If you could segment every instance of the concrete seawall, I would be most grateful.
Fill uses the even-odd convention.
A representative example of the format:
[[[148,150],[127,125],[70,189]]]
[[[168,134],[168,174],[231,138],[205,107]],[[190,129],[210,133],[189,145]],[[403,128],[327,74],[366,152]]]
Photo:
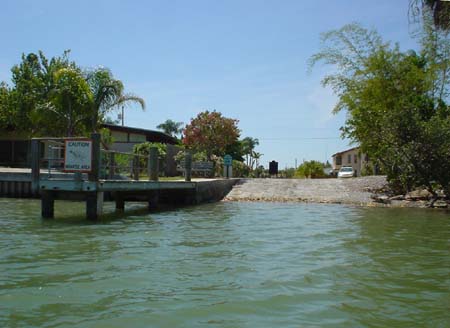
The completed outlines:
[[[218,180],[199,181],[197,182],[196,199],[197,204],[201,203],[219,201],[223,199],[232,189],[234,185],[240,181],[239,179],[216,179]]]
[[[239,182],[239,179],[210,179],[200,180],[201,179],[192,181],[196,184],[195,190],[187,193],[173,190],[163,190],[164,197],[160,198],[162,203],[177,204],[181,203],[190,204],[196,204],[219,201],[225,197],[231,190],[234,185]],[[39,197],[39,195],[33,195],[31,185],[31,173],[25,169],[8,169],[8,172],[0,172],[0,197],[27,198]],[[105,193],[105,199],[108,200],[115,198],[109,193]],[[59,176],[56,173],[55,177]]]

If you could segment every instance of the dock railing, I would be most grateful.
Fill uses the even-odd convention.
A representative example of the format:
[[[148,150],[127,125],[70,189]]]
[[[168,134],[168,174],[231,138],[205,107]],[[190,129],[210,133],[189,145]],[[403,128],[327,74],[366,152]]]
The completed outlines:
[[[92,141],[92,148],[91,169],[89,173],[68,172],[64,169],[65,165],[65,140],[75,140],[86,141],[88,138],[78,137],[54,138],[45,137],[41,138],[33,138],[31,142],[31,163],[32,189],[34,194],[39,193],[40,180],[62,179],[97,182],[101,180],[146,181],[158,181],[160,173],[159,157],[158,148],[154,147],[150,147],[148,156],[134,153],[124,152],[102,148],[100,137],[99,133],[93,133],[89,140]],[[184,162],[185,176],[185,181],[191,181],[192,156],[187,151]]]

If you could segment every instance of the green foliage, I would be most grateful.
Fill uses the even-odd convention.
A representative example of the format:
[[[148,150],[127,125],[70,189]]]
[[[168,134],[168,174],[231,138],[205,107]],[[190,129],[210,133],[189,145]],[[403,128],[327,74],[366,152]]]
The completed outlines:
[[[109,148],[110,144],[111,146],[114,142],[114,138],[112,136],[111,130],[106,128],[102,128],[101,130],[100,128],[101,141],[104,146],[108,148]]]
[[[14,129],[27,132],[33,135],[38,135],[51,134],[56,128],[56,124],[55,116],[49,109],[55,107],[51,100],[54,95],[54,91],[56,87],[55,76],[58,71],[62,69],[77,69],[76,65],[68,59],[69,51],[65,51],[61,57],[55,57],[48,60],[41,51],[37,54],[31,53],[27,55],[23,54],[21,63],[12,67],[12,81],[13,85],[10,89],[10,96],[7,110],[10,116],[10,127]],[[65,131],[59,135],[67,135]]]
[[[69,51],[65,51],[62,56],[47,59],[40,50],[38,53],[23,54],[20,63],[12,67],[12,86],[10,87],[3,82],[0,83],[0,127],[18,131],[34,136],[47,135],[53,136],[78,135],[85,135],[96,129],[99,123],[106,119],[106,114],[112,110],[129,103],[139,103],[144,109],[145,103],[140,97],[124,93],[122,82],[113,78],[112,74],[107,69],[98,69],[84,73],[74,62],[69,60]]]
[[[294,178],[297,172],[295,169],[296,168],[288,168],[286,169],[281,171],[280,174],[282,176],[285,178]]]
[[[324,164],[318,161],[312,160],[310,161],[305,161],[298,167],[296,172],[295,173],[295,177],[300,178],[323,178],[325,177],[324,168]]]
[[[181,134],[183,130],[182,127],[184,123],[182,122],[176,122],[170,119],[167,119],[164,123],[158,124],[157,129],[161,130],[165,133],[173,137],[176,137]]]
[[[248,177],[250,172],[250,170],[248,166],[241,161],[233,160],[232,165],[233,177]],[[223,171],[223,167],[222,165],[222,169]]]
[[[224,156],[227,147],[237,142],[240,132],[237,126],[238,120],[223,117],[221,113],[214,111],[213,112],[205,111],[198,114],[196,118],[191,119],[191,121],[185,128],[184,133],[183,144],[187,147],[195,151],[206,152],[208,160],[211,160],[213,155],[220,156]]]
[[[413,51],[401,52],[398,46],[383,42],[377,33],[353,24],[325,34],[323,39],[324,45],[323,50],[312,57],[311,64],[321,61],[335,66],[336,71],[323,79],[323,85],[332,87],[339,99],[334,112],[345,110],[349,113],[342,129],[343,135],[359,143],[362,151],[375,161],[387,175],[389,183],[396,191],[404,192],[420,186],[425,186],[432,190],[433,181],[447,189],[450,181],[448,174],[450,170],[449,108],[446,102],[449,95],[450,69],[450,42],[448,36],[428,25],[422,37],[422,51],[418,54]]]
[[[409,13],[411,18],[415,21],[423,19],[427,19],[429,16],[432,20],[434,25],[438,28],[444,30],[450,30],[450,2],[443,0],[410,0],[410,4]]]
[[[205,161],[209,160],[207,158],[206,152],[196,152],[192,154],[192,161],[195,162]],[[183,151],[179,151],[174,157],[175,161],[179,164],[185,161],[185,150],[181,150]]]
[[[167,146],[166,144],[158,143],[157,143],[146,142],[134,145],[133,150],[134,153],[137,154],[148,157],[150,153],[150,148],[154,147],[158,149],[158,157],[160,160],[164,160],[166,156],[167,152]]]
[[[12,103],[11,105],[12,97],[12,93],[6,84],[7,83],[0,82],[0,128],[4,129],[13,127],[15,122],[14,121],[14,114],[12,110]]]
[[[91,123],[93,131],[97,128],[98,124],[106,120],[107,116],[106,115],[112,111],[117,110],[122,106],[125,106],[132,103],[136,103],[145,111],[145,101],[141,98],[129,93],[124,93],[124,87],[122,82],[114,78],[110,70],[103,68],[97,68],[86,72],[85,77],[92,93],[93,101],[92,105],[93,107],[93,114]]]
[[[80,125],[83,121],[86,122],[91,113],[92,95],[88,85],[79,71],[75,69],[67,68],[63,68],[55,72],[54,77],[55,87],[50,91],[49,101],[46,105],[46,109],[56,116],[57,119],[54,124],[61,123],[53,133],[66,129],[66,136],[73,136],[78,133],[86,133]]]

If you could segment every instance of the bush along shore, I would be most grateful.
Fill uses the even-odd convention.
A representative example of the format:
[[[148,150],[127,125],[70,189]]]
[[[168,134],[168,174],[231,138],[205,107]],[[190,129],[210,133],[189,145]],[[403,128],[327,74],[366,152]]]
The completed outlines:
[[[430,208],[446,209],[450,207],[450,200],[444,193],[442,190],[438,190],[434,194],[427,190],[428,189],[420,188],[404,194],[396,194],[387,186],[378,190],[374,190],[371,197],[375,203],[382,204],[394,207],[407,207]]]

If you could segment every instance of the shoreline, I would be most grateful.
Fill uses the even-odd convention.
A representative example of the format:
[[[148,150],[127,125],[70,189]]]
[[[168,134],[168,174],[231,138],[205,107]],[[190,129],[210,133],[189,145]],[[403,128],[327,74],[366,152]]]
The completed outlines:
[[[223,200],[229,202],[259,202],[294,203],[337,204],[362,207],[405,208],[429,208],[429,200],[414,199],[392,200],[387,196],[378,192],[386,189],[387,184],[385,176],[368,176],[366,177],[361,177],[342,179],[331,178],[325,179],[242,179],[235,185],[231,191]],[[447,209],[434,207],[433,209]]]

